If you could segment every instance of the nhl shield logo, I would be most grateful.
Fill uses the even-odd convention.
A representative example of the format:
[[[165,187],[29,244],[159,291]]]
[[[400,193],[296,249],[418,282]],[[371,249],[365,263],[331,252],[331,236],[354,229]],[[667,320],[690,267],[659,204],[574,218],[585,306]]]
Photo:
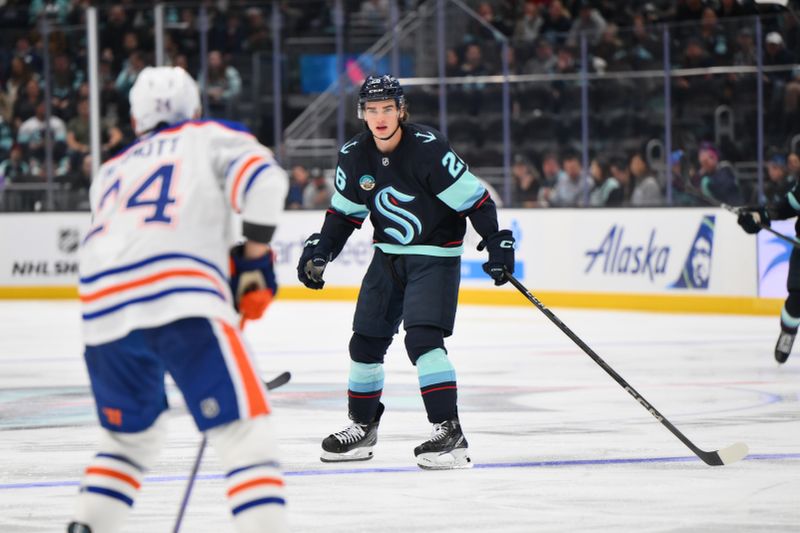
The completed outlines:
[[[390,162],[389,158],[387,157],[383,157],[382,160],[382,164],[384,167],[389,166]]]
[[[372,190],[375,186],[375,178],[370,175],[363,175],[359,180],[359,184],[362,189],[366,191]]]
[[[79,246],[80,239],[79,230],[76,228],[60,228],[58,234],[58,247],[60,251],[66,254],[71,254],[76,252]]]

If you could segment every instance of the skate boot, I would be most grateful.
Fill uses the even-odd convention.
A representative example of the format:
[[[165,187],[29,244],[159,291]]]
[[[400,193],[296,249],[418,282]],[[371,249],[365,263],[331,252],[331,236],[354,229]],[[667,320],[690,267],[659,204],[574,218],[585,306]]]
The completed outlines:
[[[73,522],[68,525],[67,529],[67,533],[91,533],[91,529],[87,525],[78,523],[77,522]]]
[[[377,441],[377,433],[379,422],[384,410],[384,405],[380,402],[375,419],[371,422],[366,424],[355,422],[343,430],[330,435],[323,440],[322,447],[321,461],[326,462],[361,461],[371,459],[373,455],[373,448]]]
[[[434,424],[430,439],[417,446],[414,451],[418,466],[424,469],[434,470],[464,468],[472,468],[472,463],[468,453],[468,443],[464,436],[458,418]]]
[[[774,354],[776,361],[781,364],[785,363],[789,356],[796,336],[796,332],[789,332],[782,330],[777,341]]]

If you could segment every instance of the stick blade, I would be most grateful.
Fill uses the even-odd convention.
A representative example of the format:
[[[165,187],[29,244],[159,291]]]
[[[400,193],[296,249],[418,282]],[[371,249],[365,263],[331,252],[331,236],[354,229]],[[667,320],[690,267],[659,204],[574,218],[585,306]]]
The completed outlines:
[[[739,461],[748,455],[749,449],[745,443],[739,442],[718,451],[717,452],[723,466]]]

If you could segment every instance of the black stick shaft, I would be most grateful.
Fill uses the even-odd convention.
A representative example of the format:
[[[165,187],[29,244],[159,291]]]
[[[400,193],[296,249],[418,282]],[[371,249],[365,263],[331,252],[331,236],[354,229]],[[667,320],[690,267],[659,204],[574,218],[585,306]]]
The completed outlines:
[[[700,458],[709,465],[716,466],[724,464],[720,459],[717,453],[703,451],[696,446],[657,410],[648,402],[623,378],[569,328],[551,311],[523,286],[513,275],[506,273],[506,277],[514,287],[518,290],[552,322],[576,344],[604,370],[638,402],[693,452]]]

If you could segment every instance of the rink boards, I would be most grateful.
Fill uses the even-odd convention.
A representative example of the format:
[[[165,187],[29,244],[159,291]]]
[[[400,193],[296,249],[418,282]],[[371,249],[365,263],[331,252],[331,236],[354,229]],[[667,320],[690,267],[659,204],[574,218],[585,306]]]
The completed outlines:
[[[757,238],[743,232],[729,212],[712,208],[628,209],[507,209],[499,211],[500,226],[511,228],[517,241],[517,262],[515,275],[546,304],[556,306],[772,314],[778,312],[785,293],[786,270],[791,246],[762,231]],[[78,275],[78,248],[90,222],[87,213],[54,213],[50,214],[3,214],[0,218],[0,298],[75,298]],[[277,269],[283,299],[355,299],[360,282],[372,255],[372,230],[368,222],[351,237],[341,255],[326,271],[326,288],[322,291],[309,291],[298,283],[295,270],[304,238],[320,228],[324,214],[320,211],[287,211],[272,243],[277,252]],[[469,225],[464,244],[461,301],[466,303],[531,305],[510,286],[495,287],[481,269],[486,253],[475,250],[480,238]],[[781,231],[793,236],[792,222],[774,225]]]

